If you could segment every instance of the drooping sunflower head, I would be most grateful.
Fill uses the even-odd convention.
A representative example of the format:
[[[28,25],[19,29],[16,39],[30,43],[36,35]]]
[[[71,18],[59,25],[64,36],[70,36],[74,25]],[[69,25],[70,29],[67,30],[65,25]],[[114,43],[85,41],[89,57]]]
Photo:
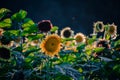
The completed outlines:
[[[79,43],[83,42],[83,44],[86,40],[86,38],[84,34],[82,33],[78,33],[74,36],[75,42],[75,43]]]
[[[61,37],[64,38],[70,38],[74,35],[74,31],[73,30],[72,31],[70,27],[66,27],[62,29],[61,32]]]
[[[61,40],[59,36],[55,34],[53,34],[48,36],[45,38],[46,39],[41,42],[40,47],[42,51],[43,52],[47,55],[52,57],[53,56],[58,55],[59,52],[61,48]]]
[[[110,24],[107,32],[112,35],[115,35],[117,32],[117,26],[113,24],[111,24],[111,26]]]
[[[4,31],[4,30],[0,28],[0,36],[2,36]]]
[[[110,48],[109,42],[107,40],[102,39],[98,40],[98,42],[96,43],[96,47],[99,47]]]
[[[9,53],[11,53],[10,50],[4,47],[0,47],[0,58],[7,59],[9,59],[11,54]]]
[[[43,20],[39,22],[38,23],[38,29],[42,32],[46,32],[50,31],[50,30],[53,26],[50,20]]]
[[[104,26],[103,22],[99,21],[95,22],[97,23],[94,23],[93,27],[94,25],[94,32],[103,32],[104,30]]]

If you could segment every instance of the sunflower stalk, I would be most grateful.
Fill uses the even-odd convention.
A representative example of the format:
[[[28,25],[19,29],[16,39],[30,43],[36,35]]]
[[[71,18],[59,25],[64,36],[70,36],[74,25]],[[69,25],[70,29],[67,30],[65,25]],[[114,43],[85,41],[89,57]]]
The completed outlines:
[[[19,35],[20,33],[19,37],[20,35],[20,41],[21,53],[22,53],[23,48],[23,44],[22,46],[23,42],[22,31],[23,33],[22,27],[22,23],[18,23],[19,28],[20,32]]]

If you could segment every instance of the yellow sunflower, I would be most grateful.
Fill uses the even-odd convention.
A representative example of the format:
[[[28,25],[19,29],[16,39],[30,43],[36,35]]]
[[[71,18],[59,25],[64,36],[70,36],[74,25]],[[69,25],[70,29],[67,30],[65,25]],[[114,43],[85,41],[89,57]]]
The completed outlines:
[[[53,34],[48,36],[45,38],[46,39],[41,42],[40,47],[42,51],[43,52],[47,55],[52,57],[53,56],[58,55],[59,52],[61,48],[61,40],[59,36],[55,34]]]
[[[109,24],[108,32],[109,34],[114,35],[117,33],[117,26],[113,24],[111,24],[110,26]]]
[[[83,42],[83,44],[86,40],[86,39],[85,35],[81,33],[77,33],[74,37],[75,41],[75,43],[79,43]]]
[[[61,37],[64,38],[69,38],[73,37],[74,33],[73,29],[72,31],[70,27],[66,27],[62,29],[61,32]]]
[[[104,30],[104,26],[103,22],[99,21],[95,22],[97,23],[94,23],[93,27],[94,25],[94,32],[103,32]]]

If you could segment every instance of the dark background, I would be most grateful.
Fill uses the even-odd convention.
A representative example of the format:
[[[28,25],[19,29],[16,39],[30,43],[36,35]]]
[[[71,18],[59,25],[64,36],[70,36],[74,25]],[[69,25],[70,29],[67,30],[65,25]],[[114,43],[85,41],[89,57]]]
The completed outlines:
[[[57,26],[61,29],[67,26],[71,27],[75,32],[81,32],[87,35],[91,33],[92,33],[93,23],[97,21],[103,21],[105,25],[106,24],[108,23],[112,24],[114,22],[118,27],[118,33],[120,33],[119,31],[120,23],[120,0],[0,0],[0,8],[4,7],[9,9],[14,13],[20,10],[21,9],[27,10],[28,12],[28,17],[29,17],[35,21],[36,23],[44,19],[51,20],[52,24]]]

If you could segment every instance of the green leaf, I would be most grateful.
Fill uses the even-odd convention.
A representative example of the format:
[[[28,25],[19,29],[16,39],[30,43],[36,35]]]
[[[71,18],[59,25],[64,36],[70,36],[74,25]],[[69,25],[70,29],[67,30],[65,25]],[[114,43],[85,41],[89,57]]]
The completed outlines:
[[[120,64],[116,65],[113,67],[113,71],[114,70],[120,74]]]
[[[25,10],[21,10],[20,9],[19,14],[21,17],[21,19],[23,19],[27,16],[27,12]]]
[[[1,8],[0,11],[0,19],[4,17],[6,14],[6,13],[10,12],[10,10],[5,8]]]
[[[105,39],[108,40],[109,40],[111,36],[108,34],[107,33]]]
[[[115,40],[114,47],[119,48],[120,48],[119,45],[120,47],[120,39],[116,41]]]
[[[78,45],[77,50],[81,50],[85,48],[85,43],[82,43]]]
[[[29,47],[26,49],[28,50],[23,53],[25,57],[29,55],[30,53],[39,51],[41,49],[36,49],[38,48],[31,46],[33,47]]]
[[[30,35],[32,33],[36,33],[38,31],[38,27],[37,29],[36,25],[31,25],[33,26],[25,27],[23,30],[23,31],[22,35],[25,36]]]
[[[28,55],[29,56],[25,58],[25,62],[28,63],[32,62],[32,59],[33,61],[35,57],[33,53],[31,53]]]
[[[77,70],[81,73],[84,71],[82,70],[84,69],[80,68]]]
[[[109,29],[109,25],[105,25],[105,31],[108,31]]]
[[[10,28],[12,26],[12,22],[10,18],[6,18],[8,19],[4,19],[4,20],[0,22],[0,28]]]
[[[22,25],[23,28],[29,27],[35,25],[35,23],[33,22],[34,21],[29,18],[25,18],[27,19],[24,19],[24,23]]]
[[[96,42],[96,38],[89,38],[88,40],[88,44],[92,44],[95,40]]]
[[[38,34],[36,35],[29,35],[28,38],[30,41],[35,40],[37,40],[43,38],[45,36],[42,34]]]
[[[24,19],[27,15],[27,12],[24,10],[20,10],[20,11],[16,13],[11,16],[11,19],[16,21],[19,22]]]
[[[104,47],[96,47],[98,48],[94,48],[94,52],[102,52],[104,49]]]
[[[9,30],[10,34],[12,35],[19,36],[20,30]]]
[[[65,38],[61,40],[63,41],[62,42],[68,41],[72,41],[76,39],[72,38]]]
[[[49,31],[54,32],[59,29],[57,26],[55,26]]]

